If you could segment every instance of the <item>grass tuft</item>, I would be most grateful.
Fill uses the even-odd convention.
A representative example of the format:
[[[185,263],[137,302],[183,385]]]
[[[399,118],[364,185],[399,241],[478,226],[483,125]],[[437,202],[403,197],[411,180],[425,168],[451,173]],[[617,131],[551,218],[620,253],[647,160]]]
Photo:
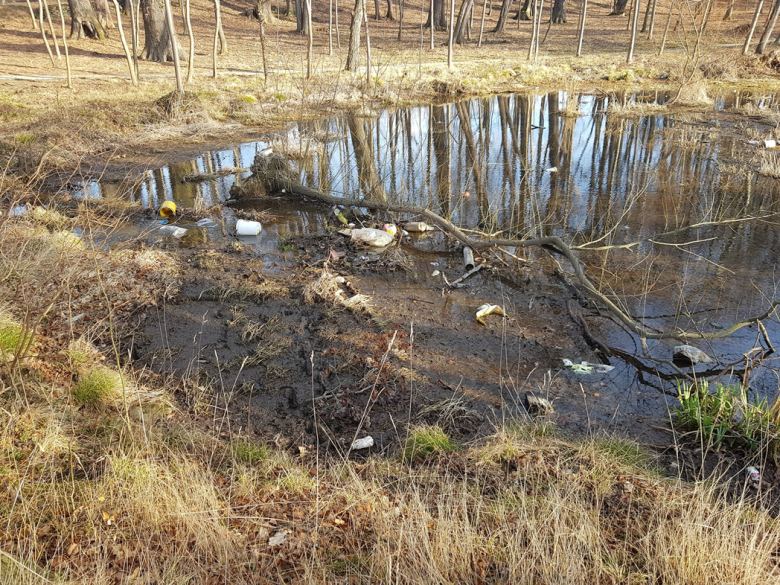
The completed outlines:
[[[122,382],[119,373],[103,366],[88,370],[79,376],[77,383],[73,386],[73,394],[76,401],[82,404],[94,407],[109,404],[115,401],[122,394]]]
[[[411,462],[419,459],[423,459],[436,454],[457,451],[458,447],[446,433],[439,426],[422,426],[412,430],[404,446],[402,458],[404,462]]]

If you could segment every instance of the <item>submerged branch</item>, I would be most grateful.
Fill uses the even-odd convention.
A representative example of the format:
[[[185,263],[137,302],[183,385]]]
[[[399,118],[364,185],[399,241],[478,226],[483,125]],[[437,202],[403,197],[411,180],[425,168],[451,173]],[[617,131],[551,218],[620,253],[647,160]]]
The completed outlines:
[[[584,265],[574,251],[582,248],[570,247],[559,236],[551,236],[518,240],[496,238],[476,239],[468,235],[465,231],[429,209],[420,206],[395,204],[387,201],[376,201],[332,196],[300,184],[289,176],[285,161],[269,157],[268,161],[255,162],[253,169],[256,179],[262,183],[268,192],[287,192],[328,204],[349,207],[360,207],[374,210],[419,216],[455,238],[465,245],[477,250],[499,247],[510,247],[519,248],[538,247],[553,248],[570,262],[576,279],[590,294],[607,307],[612,314],[632,332],[643,339],[716,339],[725,337],[744,327],[758,322],[770,317],[780,304],[780,300],[773,302],[764,314],[739,321],[727,328],[714,332],[682,331],[653,332],[638,324],[635,319],[621,309],[609,298],[598,290],[585,274]],[[691,228],[734,223],[740,220],[728,220],[721,222],[703,222],[689,227]],[[690,228],[679,228],[661,235],[668,236]]]

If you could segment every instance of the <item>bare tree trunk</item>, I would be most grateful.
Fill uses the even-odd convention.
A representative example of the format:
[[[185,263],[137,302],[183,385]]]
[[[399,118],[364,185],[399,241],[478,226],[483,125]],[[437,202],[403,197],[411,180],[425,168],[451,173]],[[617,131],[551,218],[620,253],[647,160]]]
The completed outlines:
[[[336,29],[337,47],[339,49],[341,49],[340,39],[339,18],[338,0],[335,0],[335,25]]]
[[[139,78],[138,49],[138,20],[139,14],[137,14],[135,0],[127,0],[127,4],[129,4],[131,19],[131,43],[135,74],[137,81]]]
[[[752,23],[749,31],[744,45],[742,54],[747,55],[752,37],[754,33],[764,4],[764,0],[758,0],[758,2]]]
[[[634,52],[637,29],[638,24],[639,6],[640,0],[635,0],[633,11],[633,20],[631,36],[629,51],[627,57],[627,63],[631,64],[633,60],[633,56]]]
[[[538,55],[540,43],[539,40],[541,20],[543,11],[544,0],[540,0],[539,7],[539,14],[536,21],[535,41],[534,54],[534,62],[536,63],[538,59]]]
[[[219,37],[219,31],[221,27],[221,19],[220,0],[214,0],[215,12],[215,32],[213,44],[212,58],[213,66],[213,78],[217,79],[217,52]]]
[[[375,8],[375,20],[377,20],[381,19],[380,11],[379,0],[374,0]]]
[[[329,0],[329,26],[328,30],[329,56],[333,55],[333,39],[332,35],[333,29],[333,0]]]
[[[611,11],[610,15],[620,16],[625,15],[626,9],[630,0],[615,0],[612,12]]]
[[[263,66],[264,82],[267,86],[268,71],[266,53],[265,22],[264,0],[259,0],[259,8],[260,40]]]
[[[189,55],[188,62],[187,83],[189,84],[193,82],[194,74],[194,67],[195,45],[194,34],[191,22],[191,0],[184,0],[185,4],[185,26],[189,39]]]
[[[311,70],[313,47],[313,33],[311,17],[312,10],[311,7],[311,0],[305,0],[307,8],[306,12],[307,14],[307,79],[311,79]]]
[[[659,57],[663,54],[668,35],[673,14],[674,5],[676,0],[671,0],[670,5],[667,23],[666,24],[659,53]]]
[[[367,12],[365,9],[363,12],[366,32],[366,42],[367,64],[367,83],[370,87],[372,81],[371,62],[371,55],[370,38],[368,20],[367,16]]]
[[[64,49],[66,65],[67,79],[67,86],[70,90],[73,88],[70,62],[69,55],[69,51],[67,43],[65,25],[64,14],[61,0],[57,0],[61,23],[61,32],[63,40]]]
[[[94,0],[95,11],[99,21],[105,30],[107,30],[114,27],[108,2],[108,0]]]
[[[399,0],[399,12],[398,29],[398,33],[397,39],[400,43],[402,39],[402,29],[404,13],[404,8],[405,0]]]
[[[434,14],[435,0],[430,0],[430,5],[429,22],[433,24],[435,15]],[[434,51],[434,34],[435,28],[434,26],[430,26],[430,49]]]
[[[27,0],[27,4],[32,22],[34,31],[38,29],[38,23],[35,17],[31,2],[31,0]]]
[[[756,49],[756,54],[763,54],[780,14],[780,0],[776,0],[775,4],[767,22],[766,26],[758,45]]]
[[[395,20],[394,14],[393,11],[392,0],[387,0],[387,9],[386,18],[390,20]]]
[[[647,28],[649,24],[649,20],[650,12],[653,0],[647,0],[645,12],[643,20],[642,26],[639,32],[643,33],[647,31]]]
[[[473,6],[474,0],[462,0],[457,20],[454,26],[455,30],[454,35],[454,41],[459,44],[464,43],[464,35],[469,12]],[[453,0],[453,8],[454,6],[454,0]]]
[[[219,4],[215,1],[215,17],[217,17],[218,26],[217,27],[217,31],[219,42],[219,55],[224,56],[228,54],[228,48],[225,35],[221,17],[221,4]]]
[[[105,30],[98,20],[96,15],[89,0],[68,0],[71,16],[71,28],[70,35],[71,39],[75,34],[77,40],[83,37],[105,40]]]
[[[518,21],[533,21],[534,19],[533,12],[534,14],[534,3],[530,0],[522,0],[522,5],[517,15]]]
[[[732,18],[735,0],[731,0],[723,19],[724,21],[728,21]]]
[[[47,20],[52,38],[58,60],[61,59],[61,54],[59,50],[58,43],[53,23],[51,18],[50,11],[48,7],[47,0],[43,0],[43,5],[46,15]]]
[[[449,27],[448,59],[448,69],[451,70],[453,69],[453,52],[454,30],[454,20],[455,4],[455,0],[451,0]]]
[[[648,41],[653,39],[656,11],[658,0],[652,0],[652,7],[650,19],[650,24],[648,34]]]
[[[500,33],[504,32],[505,26],[508,16],[509,11],[513,0],[502,0],[501,7],[497,24],[492,32],[495,33]]]
[[[567,22],[566,18],[565,7],[565,0],[554,0],[552,7],[551,18],[553,23],[558,24],[562,24]]]
[[[432,7],[431,16],[426,26],[430,26],[433,22],[433,27],[437,30],[446,30],[447,26],[447,22],[445,12],[445,0],[432,0]]]
[[[165,12],[167,27],[171,45],[173,49],[172,51],[177,90],[178,94],[184,91],[181,71],[177,37],[174,24],[170,2],[170,0],[165,0]]]
[[[537,21],[539,17],[539,0],[534,0],[534,4],[532,24],[532,31],[527,60],[531,60],[534,54],[534,48],[536,41]]]
[[[482,44],[484,29],[485,20],[485,16],[487,5],[487,0],[483,0],[483,8],[481,18],[480,31],[478,43],[478,48],[480,48]]]
[[[353,10],[351,23],[349,44],[345,70],[352,72],[357,71],[357,64],[359,56],[360,38],[360,31],[363,18],[364,6],[365,0],[356,0],[355,7]]]
[[[38,0],[39,8],[39,23],[40,29],[42,36],[43,41],[52,64],[52,66],[55,66],[55,62],[54,58],[46,33],[44,25],[44,13],[43,4],[42,0]]]
[[[117,0],[113,0],[114,5],[117,17],[117,25],[120,35],[121,43],[127,59],[131,80],[133,86],[137,86],[138,82],[135,74],[135,70],[130,50],[127,44],[123,29],[121,18],[120,8]]]
[[[578,43],[576,55],[577,57],[581,56],[582,51],[582,47],[584,34],[588,0],[583,0],[583,5],[581,13],[579,30],[578,39]]]

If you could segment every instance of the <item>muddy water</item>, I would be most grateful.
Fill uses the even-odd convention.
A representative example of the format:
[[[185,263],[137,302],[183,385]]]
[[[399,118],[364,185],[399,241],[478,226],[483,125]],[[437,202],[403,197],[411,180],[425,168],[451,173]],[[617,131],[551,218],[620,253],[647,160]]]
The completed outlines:
[[[285,133],[142,173],[121,183],[88,183],[80,195],[93,198],[130,196],[153,210],[165,199],[173,199],[179,207],[204,210],[228,201],[231,186],[250,175],[245,170],[200,182],[184,182],[185,175],[248,168],[257,153],[268,146],[291,157],[302,183],[333,194],[427,206],[462,226],[508,237],[531,237],[556,234],[591,251],[581,251],[592,279],[650,328],[717,331],[744,317],[762,313],[776,296],[777,249],[780,230],[780,188],[777,181],[758,174],[759,148],[745,139],[744,127],[754,128],[752,139],[770,135],[759,113],[778,110],[777,96],[734,93],[717,98],[715,108],[705,112],[677,112],[653,107],[669,98],[666,94],[577,95],[555,92],[511,95],[383,112],[377,119],[349,116],[294,124]],[[583,377],[561,367],[560,358],[595,360],[594,354],[564,338],[582,336],[578,328],[546,332],[537,294],[559,294],[557,313],[564,320],[567,289],[550,276],[557,260],[535,251],[519,278],[504,279],[483,273],[472,279],[469,287],[440,302],[441,281],[431,273],[436,269],[454,278],[463,272],[458,254],[445,251],[441,237],[433,236],[404,248],[410,272],[363,275],[360,287],[389,303],[418,298],[439,327],[474,329],[472,310],[484,300],[510,305],[514,318],[547,336],[546,353],[554,381],[544,386],[560,404],[564,419],[581,422],[592,417],[606,423],[664,416],[675,390],[674,369],[643,357],[639,341],[609,318],[589,313],[590,331],[603,342],[636,355],[640,363],[611,358],[612,373]],[[270,267],[293,264],[295,253],[280,253],[279,240],[325,232],[325,220],[320,212],[270,200],[261,205],[275,216],[258,238],[247,240]],[[756,327],[747,327],[726,339],[697,344],[716,359],[719,365],[697,367],[699,375],[718,373],[757,344]],[[158,234],[156,220],[136,227],[164,245],[206,247],[231,238],[229,210],[226,224],[202,229],[189,224],[189,233],[179,241]],[[497,346],[464,346],[452,350],[461,364],[472,359],[469,351],[515,355],[531,352],[521,333]],[[773,397],[779,387],[772,359],[748,374],[752,394]],[[670,358],[674,340],[648,343],[653,357]],[[775,317],[765,321],[771,339],[780,344],[780,324]],[[523,290],[531,279],[545,282],[547,293]],[[742,363],[719,379],[726,382],[744,376]],[[484,370],[484,374],[501,378],[509,363]],[[735,113],[747,106],[754,117],[735,122]],[[543,383],[542,372],[533,369],[533,388]],[[414,320],[414,311],[398,314]],[[700,228],[674,231],[696,223]]]

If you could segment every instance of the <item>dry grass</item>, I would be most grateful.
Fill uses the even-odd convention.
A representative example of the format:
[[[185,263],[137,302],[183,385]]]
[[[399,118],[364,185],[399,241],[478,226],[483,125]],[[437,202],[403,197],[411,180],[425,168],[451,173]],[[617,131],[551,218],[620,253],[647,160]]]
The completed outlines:
[[[338,277],[330,272],[327,268],[323,268],[320,273],[319,277],[310,281],[304,288],[303,292],[304,300],[308,303],[313,303],[317,301],[325,302],[334,306],[359,312],[371,313],[370,297],[357,293],[352,293],[345,291],[346,283],[337,282]]]

